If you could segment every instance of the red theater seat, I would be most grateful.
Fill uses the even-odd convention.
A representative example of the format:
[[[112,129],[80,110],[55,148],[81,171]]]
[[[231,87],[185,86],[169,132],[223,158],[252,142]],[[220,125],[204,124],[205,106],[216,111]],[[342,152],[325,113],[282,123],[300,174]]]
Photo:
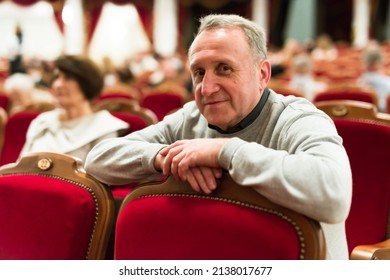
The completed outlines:
[[[38,116],[42,112],[34,111],[22,111],[10,115],[6,123],[4,133],[4,141],[1,153],[0,165],[8,164],[17,160],[21,151],[26,140],[26,134],[29,126],[32,120]]]
[[[144,108],[146,108],[154,112],[158,116],[158,120],[162,120],[166,115],[182,107],[185,102],[184,97],[176,93],[164,92],[152,92],[143,96],[140,101],[140,105]]]
[[[388,114],[378,112],[377,106],[373,105],[375,104],[360,101],[350,100],[329,100],[327,101],[321,101],[313,103],[315,106],[323,111],[327,114],[334,119],[348,119],[368,121],[376,123],[381,123],[385,124],[390,125],[390,115]]]
[[[313,102],[316,102],[328,100],[352,100],[365,102],[373,104],[377,106],[378,103],[376,94],[372,90],[356,88],[340,87],[332,87],[324,91],[320,92],[316,94],[313,98]]]
[[[115,259],[149,260],[156,259],[198,260],[255,259],[320,259],[325,258],[325,242],[319,223],[289,210],[274,204],[250,188],[244,188],[237,185],[227,176],[221,183],[220,187],[210,195],[195,192],[187,185],[179,183],[172,178],[155,184],[147,184],[133,190],[124,200],[117,218],[115,242]]]
[[[390,224],[389,220],[390,198],[390,126],[366,120],[334,119],[335,124],[338,131],[343,140],[351,165],[353,180],[353,193],[351,210],[346,222],[346,229],[348,245],[351,253],[351,259],[376,259],[383,258],[390,259]]]
[[[93,178],[85,173],[79,160],[63,154],[47,153],[31,153],[23,157],[15,164],[11,164],[0,168],[0,259],[7,260],[55,260],[78,259],[103,259],[105,255],[110,232],[113,228],[114,218],[114,203],[111,195],[103,185]]]

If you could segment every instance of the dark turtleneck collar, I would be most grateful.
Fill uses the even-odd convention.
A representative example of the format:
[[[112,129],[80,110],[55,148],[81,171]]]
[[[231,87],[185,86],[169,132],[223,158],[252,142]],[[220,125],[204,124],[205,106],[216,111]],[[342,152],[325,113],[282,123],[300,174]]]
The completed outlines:
[[[237,124],[225,131],[216,126],[212,125],[213,124],[208,124],[208,127],[217,131],[222,134],[229,134],[237,132],[247,127],[256,120],[256,119],[260,114],[267,100],[270,93],[269,89],[265,88],[261,98],[258,103],[252,111],[242,120]]]

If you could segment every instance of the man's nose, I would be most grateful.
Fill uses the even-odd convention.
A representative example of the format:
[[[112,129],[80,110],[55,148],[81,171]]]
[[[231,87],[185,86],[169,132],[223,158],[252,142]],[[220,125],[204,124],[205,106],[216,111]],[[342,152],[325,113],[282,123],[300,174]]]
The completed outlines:
[[[218,77],[211,73],[206,73],[203,78],[202,83],[202,90],[201,92],[203,96],[208,96],[220,90],[220,86],[218,82]]]

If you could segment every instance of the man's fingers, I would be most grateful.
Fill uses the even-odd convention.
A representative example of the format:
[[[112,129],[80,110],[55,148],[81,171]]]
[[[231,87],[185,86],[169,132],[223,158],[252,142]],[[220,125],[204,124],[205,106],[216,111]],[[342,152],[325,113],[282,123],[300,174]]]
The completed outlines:
[[[187,181],[190,185],[194,191],[199,192],[200,190],[200,188],[192,172],[190,171],[192,170],[189,170],[187,176]]]

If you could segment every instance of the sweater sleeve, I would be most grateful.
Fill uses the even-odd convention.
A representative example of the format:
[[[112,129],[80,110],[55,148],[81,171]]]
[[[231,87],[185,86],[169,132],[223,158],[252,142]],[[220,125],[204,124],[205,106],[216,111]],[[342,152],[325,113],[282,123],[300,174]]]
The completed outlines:
[[[314,219],[328,223],[337,223],[346,219],[349,212],[352,192],[352,177],[348,158],[342,143],[342,139],[338,136],[333,124],[326,119],[317,117],[303,117],[291,121],[291,125],[283,129],[275,141],[277,147],[266,147],[260,144],[252,142],[247,142],[238,138],[233,138],[225,144],[219,155],[219,162],[230,174],[235,181],[241,185],[254,187],[260,193],[276,203],[304,214]]]
[[[111,185],[122,185],[141,180],[154,178],[162,175],[154,167],[154,161],[155,157],[160,150],[167,145],[175,141],[172,135],[183,122],[180,112],[165,118],[163,122],[149,126],[142,130],[136,131],[124,137],[115,138],[103,140],[93,147],[87,156],[85,164],[86,171],[104,183]]]

